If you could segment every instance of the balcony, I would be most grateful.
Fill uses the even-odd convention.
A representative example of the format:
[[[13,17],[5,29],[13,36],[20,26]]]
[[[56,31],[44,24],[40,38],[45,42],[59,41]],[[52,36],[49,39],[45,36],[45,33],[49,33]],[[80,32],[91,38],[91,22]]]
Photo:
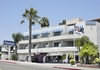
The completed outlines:
[[[66,34],[62,34],[64,35],[57,36],[53,36],[44,38],[32,39],[32,43],[45,42],[51,41],[60,40],[73,39],[79,38],[85,34],[70,34],[72,35]],[[27,40],[23,40],[18,43],[20,44],[28,44],[30,42]]]
[[[67,47],[69,46],[65,47],[55,47],[43,48],[36,48],[31,50],[33,54],[34,53],[44,53],[57,52],[64,52],[73,51],[77,51],[77,47],[71,46],[73,47]],[[19,48],[18,53],[28,53],[28,49],[20,49]]]

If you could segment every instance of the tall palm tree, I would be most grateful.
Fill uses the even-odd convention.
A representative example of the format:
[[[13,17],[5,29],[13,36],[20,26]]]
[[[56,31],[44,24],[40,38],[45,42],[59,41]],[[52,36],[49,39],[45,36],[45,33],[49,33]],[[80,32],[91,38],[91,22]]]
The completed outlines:
[[[32,43],[31,43],[31,36],[32,36],[32,24],[36,24],[37,23],[41,25],[41,27],[45,27],[45,26],[48,26],[49,24],[48,22],[49,22],[47,18],[45,18],[46,21],[46,23],[40,23],[40,21],[38,20],[40,17],[37,15],[37,10],[35,10],[34,8],[30,8],[29,10],[26,9],[23,15],[22,15],[24,18],[26,18],[28,21],[29,22],[29,59],[28,60],[29,62],[31,62],[31,45]],[[24,20],[21,21],[21,23],[24,23]],[[44,19],[43,17],[41,20]],[[47,24],[48,23],[48,24]]]
[[[43,27],[48,27],[49,25],[49,21],[47,17],[42,17],[40,21],[39,22],[42,28]]]
[[[37,22],[39,17],[37,14],[37,12],[34,8],[30,8],[29,10],[26,9],[22,16],[23,16],[23,18],[27,19],[29,23],[29,56],[28,61],[31,62],[31,42],[32,30],[32,24],[35,24],[36,20]],[[22,20],[21,23],[24,23],[24,20]]]
[[[20,33],[14,33],[13,32],[12,37],[16,45],[15,46],[15,53],[17,56],[17,46],[18,42],[24,38],[24,36]]]

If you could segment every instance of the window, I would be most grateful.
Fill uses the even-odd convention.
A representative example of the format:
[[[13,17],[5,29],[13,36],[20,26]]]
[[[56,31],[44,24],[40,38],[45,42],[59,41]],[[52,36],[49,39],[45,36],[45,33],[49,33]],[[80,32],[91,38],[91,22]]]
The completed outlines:
[[[63,47],[72,47],[74,42],[72,41],[64,41],[63,43]]]
[[[32,49],[36,48],[37,44],[33,44]]]
[[[74,33],[73,29],[72,31],[69,31],[68,34],[74,34]]]
[[[28,48],[28,44],[20,44],[19,47],[19,49],[24,49]]]
[[[59,42],[55,42],[54,45],[54,47],[59,47],[60,42],[59,44]]]
[[[29,38],[29,36],[24,36],[24,40],[28,40]]]
[[[42,33],[42,37],[48,37],[49,35],[49,33]]]
[[[39,35],[37,34],[38,35],[33,35],[33,39],[37,39]]]
[[[47,42],[46,44],[45,42],[44,47],[48,47],[49,46]]]
[[[73,46],[73,41],[68,41],[67,45],[68,43],[68,46]]]
[[[57,31],[59,32],[54,32],[54,36],[58,36],[61,35],[61,31]]]

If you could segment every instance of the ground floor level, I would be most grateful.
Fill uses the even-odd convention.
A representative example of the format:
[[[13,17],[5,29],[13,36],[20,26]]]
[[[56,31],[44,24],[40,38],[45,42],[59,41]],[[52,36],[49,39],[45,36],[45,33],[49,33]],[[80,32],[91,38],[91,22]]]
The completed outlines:
[[[32,62],[46,63],[69,63],[70,59],[73,59],[71,58],[75,59],[76,62],[79,62],[79,57],[78,52],[54,52],[50,53],[37,53],[39,54],[32,53],[32,57],[30,58],[32,58]],[[25,54],[19,54],[18,56],[20,61],[28,61],[28,54],[26,53],[27,54],[23,53]]]

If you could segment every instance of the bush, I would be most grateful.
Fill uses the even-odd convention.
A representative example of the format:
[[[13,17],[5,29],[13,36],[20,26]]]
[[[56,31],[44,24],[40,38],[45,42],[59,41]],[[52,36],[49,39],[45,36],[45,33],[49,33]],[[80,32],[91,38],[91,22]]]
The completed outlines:
[[[64,60],[66,59],[66,54],[65,54],[61,57],[63,61]]]
[[[15,54],[14,53],[11,57],[12,60],[18,60],[18,56]]]
[[[96,58],[95,61],[97,64],[100,64],[100,58]]]
[[[71,65],[75,65],[75,60],[73,59],[71,59],[70,62]]]

